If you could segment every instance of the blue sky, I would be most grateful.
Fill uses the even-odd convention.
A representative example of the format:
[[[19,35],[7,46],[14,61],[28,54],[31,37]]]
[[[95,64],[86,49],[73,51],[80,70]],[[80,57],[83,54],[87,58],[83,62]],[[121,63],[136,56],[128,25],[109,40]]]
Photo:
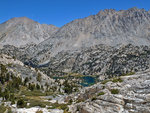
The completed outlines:
[[[127,9],[133,7],[144,8],[149,11],[150,7],[150,0],[0,0],[0,15],[1,15],[0,19],[0,23],[1,23],[11,18],[16,17],[21,17],[25,16],[39,22],[39,23],[46,24],[52,24],[57,26],[60,27],[69,22],[75,19],[86,17],[90,15],[98,13],[100,10],[105,9],[117,9],[115,10]]]

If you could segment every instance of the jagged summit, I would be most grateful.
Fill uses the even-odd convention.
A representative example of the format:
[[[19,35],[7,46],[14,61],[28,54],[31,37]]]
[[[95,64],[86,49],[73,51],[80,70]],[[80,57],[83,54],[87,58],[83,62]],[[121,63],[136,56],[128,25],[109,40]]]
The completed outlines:
[[[68,49],[70,50],[83,48],[93,46],[99,44],[104,44],[114,46],[122,44],[127,45],[125,44],[144,45],[150,45],[150,15],[147,11],[143,9],[139,9],[134,7],[127,10],[116,11],[116,10],[111,9],[107,9],[99,12],[98,14],[87,17],[82,19],[78,19],[71,22],[67,24],[60,28],[60,29],[44,42],[40,43],[39,48],[45,48],[45,45],[47,46],[46,48],[48,48],[48,46],[52,47],[52,48],[55,54],[56,53],[60,51]]]
[[[42,63],[46,61],[51,57],[56,55],[60,52],[65,51],[69,51],[73,52],[77,50],[80,51],[89,47],[97,45],[102,44],[115,47],[119,45],[124,45],[131,44],[139,46],[142,45],[150,45],[150,14],[148,11],[134,7],[127,10],[123,10],[117,11],[113,9],[110,9],[102,10],[98,13],[96,15],[92,15],[82,19],[77,19],[69,23],[58,29],[57,27],[49,25],[45,25],[37,23],[32,22],[34,23],[28,25],[22,24],[16,24],[13,28],[11,23],[10,25],[6,24],[5,26],[1,24],[0,26],[0,39],[3,45],[4,44],[11,44],[17,46],[24,45],[28,44],[32,42],[33,42],[39,45],[33,47],[26,51],[29,53],[29,54]],[[23,17],[22,18],[24,19],[18,18],[20,19],[24,21],[24,20],[28,20],[27,18]],[[16,42],[19,38],[20,40]],[[7,36],[7,40],[5,39]],[[19,45],[18,44],[17,42],[19,42]]]

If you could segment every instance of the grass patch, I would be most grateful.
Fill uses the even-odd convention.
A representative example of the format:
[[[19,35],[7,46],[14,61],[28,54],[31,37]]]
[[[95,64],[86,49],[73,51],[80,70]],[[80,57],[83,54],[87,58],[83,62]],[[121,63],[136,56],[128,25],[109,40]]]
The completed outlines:
[[[122,75],[123,76],[127,76],[134,75],[136,73],[134,72],[130,72]]]
[[[33,107],[38,106],[42,108],[45,108],[47,104],[48,105],[50,106],[50,103],[48,102],[46,102],[38,100],[28,100],[28,103],[30,103],[30,105],[26,107],[29,108]]]
[[[100,83],[105,84],[110,81],[112,80],[104,80]]]
[[[51,107],[47,108],[50,109],[61,109],[67,111],[68,111],[68,104],[59,104],[56,102],[57,103],[53,103],[52,102]]]
[[[106,93],[102,92],[100,92],[99,91],[98,96],[104,95]]]
[[[0,113],[5,113],[6,109],[7,111],[7,113],[12,113],[12,112],[11,108],[3,105],[0,105]]]
[[[45,93],[42,92],[37,90],[38,91],[34,90],[36,91],[29,91],[25,90],[21,92],[21,95],[30,96],[45,96]]]
[[[35,112],[37,113],[43,113],[43,111],[42,110],[38,110],[38,111]]]
[[[119,90],[117,89],[111,89],[110,92],[111,90],[111,94],[119,94]]]
[[[54,103],[52,103],[40,100],[38,100],[30,99],[26,101],[29,103],[30,103],[30,105],[26,107],[29,108],[33,107],[38,106],[42,108],[45,108],[47,106],[51,106],[47,108],[50,109],[57,109],[68,110],[68,106],[67,105],[69,104],[58,104],[58,102]]]
[[[52,95],[54,93],[52,92],[46,92],[42,93],[44,92],[38,90],[30,91],[25,90],[21,92],[21,95],[30,96],[43,96]]]
[[[115,83],[118,82],[122,82],[124,81],[120,78],[115,78],[111,81]]]
[[[4,113],[6,111],[6,107],[4,105],[0,105],[0,113]]]

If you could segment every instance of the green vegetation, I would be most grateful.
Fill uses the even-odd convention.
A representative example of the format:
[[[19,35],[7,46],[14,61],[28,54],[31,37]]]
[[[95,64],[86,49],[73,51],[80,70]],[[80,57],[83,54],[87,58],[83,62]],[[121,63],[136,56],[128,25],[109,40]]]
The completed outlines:
[[[112,80],[104,80],[100,83],[105,84],[110,81]]]
[[[19,108],[23,108],[27,106],[26,102],[22,99],[19,99],[17,102],[17,107]]]
[[[6,109],[7,111],[7,113],[12,113],[12,111],[10,107],[6,106],[5,107],[2,103],[2,105],[0,105],[0,113],[5,113]]]
[[[102,92],[100,92],[99,91],[98,96],[104,95],[106,93]]]
[[[41,73],[38,73],[37,78],[36,77],[37,81],[41,82],[41,75],[42,77]]]
[[[93,101],[97,99],[95,96],[93,97],[92,97],[91,101]]]
[[[31,99],[27,101],[31,104],[30,105],[26,107],[30,108],[33,107],[38,106],[42,108],[43,108],[47,107],[45,106],[49,104],[50,105],[48,102],[44,102],[40,100],[37,100]]]
[[[43,111],[42,110],[38,110],[38,111],[35,112],[37,113],[43,113]]]
[[[74,92],[78,91],[78,86],[77,85],[73,83],[68,80],[65,80],[64,84],[63,82],[64,88],[64,92],[68,94],[72,94],[70,93]]]
[[[52,92],[43,92],[39,90],[30,91],[26,90],[23,90],[21,93],[21,95],[30,96],[41,96],[52,95],[54,93]]]
[[[120,78],[113,78],[112,82],[116,83],[117,82],[122,82],[124,81]]]
[[[115,83],[118,82],[123,82],[123,80],[119,77],[120,78],[115,78],[103,80],[101,83],[103,84],[107,84],[106,83],[111,81]]]
[[[112,89],[110,90],[112,94],[119,94],[119,90],[117,89]]]
[[[86,100],[82,99],[78,99],[76,103],[84,102]]]
[[[5,65],[1,64],[0,63],[1,72],[1,76],[2,76],[6,73],[7,73],[8,70],[7,69]]]
[[[28,84],[26,83],[29,82],[29,78],[27,76],[24,81],[24,85]]]
[[[4,113],[6,111],[6,107],[4,105],[0,105],[0,113]]]
[[[60,109],[68,111],[68,104],[59,104],[56,102],[57,103],[52,103],[50,108],[49,106],[49,109]]]
[[[126,76],[133,75],[136,73],[134,72],[130,72],[128,73],[122,74],[122,76]]]

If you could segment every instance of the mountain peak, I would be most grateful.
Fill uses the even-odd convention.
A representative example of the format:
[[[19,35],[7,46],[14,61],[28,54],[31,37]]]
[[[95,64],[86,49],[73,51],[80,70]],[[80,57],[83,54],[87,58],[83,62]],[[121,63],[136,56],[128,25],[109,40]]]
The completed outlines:
[[[131,8],[127,9],[129,10],[135,11],[139,10],[137,7],[133,7]]]
[[[100,10],[97,15],[98,15],[111,14],[116,12],[116,10],[114,9],[106,9],[104,10]]]
[[[26,24],[35,23],[35,21],[33,21],[33,20],[26,17],[15,17],[7,21],[9,22],[18,23],[22,23]]]
[[[18,47],[33,43],[36,44],[38,44],[46,39],[52,35],[58,28],[54,26],[50,25],[50,26],[46,24],[41,24],[30,19],[26,17],[15,17],[2,24],[0,24],[0,37],[2,37],[0,43],[0,44],[5,45],[10,44],[8,45],[13,45],[17,47]]]

